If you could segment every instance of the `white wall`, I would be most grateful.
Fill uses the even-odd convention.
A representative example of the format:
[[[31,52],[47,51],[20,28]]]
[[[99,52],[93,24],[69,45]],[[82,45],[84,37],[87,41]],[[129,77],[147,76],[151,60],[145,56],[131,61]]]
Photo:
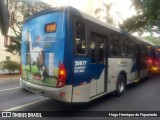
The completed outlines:
[[[18,55],[14,55],[10,53],[5,51],[6,48],[4,46],[4,36],[1,35],[1,31],[0,33],[0,61],[5,61],[7,56],[11,57],[10,58],[10,60],[20,62],[20,57]]]

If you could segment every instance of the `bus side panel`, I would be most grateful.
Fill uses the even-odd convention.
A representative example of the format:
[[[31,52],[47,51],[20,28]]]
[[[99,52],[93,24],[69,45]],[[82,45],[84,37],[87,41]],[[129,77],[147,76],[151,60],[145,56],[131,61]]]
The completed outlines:
[[[133,58],[109,58],[108,61],[109,66],[108,69],[108,74],[109,72],[108,77],[107,92],[107,93],[111,92],[115,90],[116,90],[116,86],[118,75],[123,71],[126,75],[126,84],[132,83],[136,78],[136,73],[137,75],[138,70],[135,66],[135,59]]]
[[[74,71],[73,92],[73,98],[72,102],[87,102],[91,100],[92,99],[96,98],[97,95],[104,94],[104,75],[104,64],[91,64],[91,59],[88,57],[75,57],[74,62]],[[93,81],[94,83],[95,81],[95,87],[94,85]],[[97,94],[94,94],[95,93]]]
[[[118,59],[113,58],[109,58],[108,61],[108,66],[109,64],[108,70],[109,74],[108,75],[108,80],[107,89],[107,93],[109,93],[115,90],[116,89],[116,85],[118,74],[121,72],[119,71],[121,70],[117,69],[118,65],[117,62],[118,64]]]
[[[89,101],[90,89],[90,71],[89,67],[90,69],[89,65],[90,66],[89,62],[90,64],[90,59],[86,57],[75,57],[73,61],[74,66],[73,73],[74,74],[73,81],[73,97],[72,102],[85,102]]]
[[[94,24],[83,19],[84,20],[86,25],[87,47],[87,53],[82,55],[75,52],[74,54],[75,54],[73,61],[73,76],[74,74],[73,81],[73,102],[87,102],[105,93],[106,86],[105,83],[105,63],[99,62],[98,61],[98,54],[96,53],[97,54],[95,59],[97,60],[97,63],[93,63],[91,62],[90,47],[91,42],[90,40],[91,38],[89,37],[96,38],[98,37],[98,41],[95,42],[96,44],[97,42],[99,47],[96,47],[96,51],[101,50],[102,53],[105,53],[105,49],[100,49],[100,46],[105,44],[107,38],[106,35],[106,29],[102,28],[98,25]],[[102,58],[105,62],[105,58],[102,54],[103,58]],[[94,28],[91,26],[95,26]],[[73,51],[75,51],[74,49]]]

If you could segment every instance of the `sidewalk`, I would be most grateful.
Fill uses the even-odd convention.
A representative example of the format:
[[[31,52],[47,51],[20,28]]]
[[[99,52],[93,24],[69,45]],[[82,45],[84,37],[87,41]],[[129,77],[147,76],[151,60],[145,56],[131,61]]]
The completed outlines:
[[[12,80],[19,79],[21,75],[22,74],[16,73],[13,73],[9,74],[0,74],[0,80]]]

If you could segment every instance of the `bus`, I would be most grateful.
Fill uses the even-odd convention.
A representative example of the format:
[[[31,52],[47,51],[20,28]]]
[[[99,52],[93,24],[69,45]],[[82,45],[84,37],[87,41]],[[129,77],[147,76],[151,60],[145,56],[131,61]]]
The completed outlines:
[[[150,52],[151,55],[149,61],[148,61],[150,65],[150,67],[149,71],[150,75],[160,75],[160,46],[154,46],[150,48],[151,50],[150,49],[151,53]]]
[[[109,93],[115,93],[116,96],[120,96],[124,93],[126,85],[135,82],[148,75],[149,67],[147,62],[148,56],[148,48],[151,44],[131,35],[124,31],[116,28],[106,23],[104,23],[70,6],[64,7],[56,7],[39,12],[33,15],[24,22],[22,33],[21,53],[22,67],[22,76],[20,79],[20,84],[22,88],[49,98],[60,101],[71,103],[84,102],[88,102]]]

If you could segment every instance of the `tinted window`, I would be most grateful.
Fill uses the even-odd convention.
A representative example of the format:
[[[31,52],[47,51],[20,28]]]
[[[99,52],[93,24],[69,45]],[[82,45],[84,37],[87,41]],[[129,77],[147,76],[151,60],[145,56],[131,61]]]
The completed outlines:
[[[104,63],[104,39],[101,39],[101,41],[99,41],[98,48],[98,63]]]
[[[90,38],[90,43],[91,57],[91,63],[96,63],[96,41],[92,38]],[[91,35],[90,37],[92,37]]]
[[[76,19],[75,24],[75,43],[76,53],[79,54],[85,54],[86,52],[86,39],[85,28],[85,24],[82,20]]]
[[[133,57],[135,52],[135,44],[134,44],[132,39],[131,41],[131,38],[126,37],[122,37],[122,56],[125,57]]]
[[[91,63],[104,63],[104,52],[105,48],[104,45],[104,41],[105,37],[96,33],[92,32],[91,31],[90,38],[90,44],[91,58]]]
[[[148,48],[145,46],[141,46],[141,56],[143,57],[147,57],[148,55]]]
[[[121,41],[120,34],[115,32],[114,32],[110,34],[110,50],[111,56],[117,57],[115,56],[121,56]]]

